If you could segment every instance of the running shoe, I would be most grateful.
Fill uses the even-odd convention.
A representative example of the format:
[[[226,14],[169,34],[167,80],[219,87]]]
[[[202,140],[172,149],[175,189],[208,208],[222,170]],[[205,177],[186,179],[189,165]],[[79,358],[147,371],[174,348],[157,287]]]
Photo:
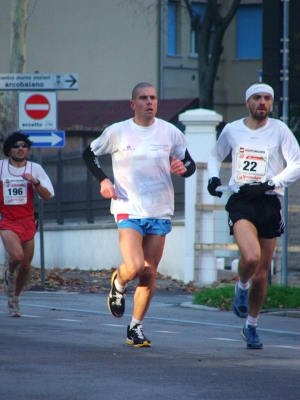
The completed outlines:
[[[10,298],[14,296],[15,287],[15,283],[16,271],[12,276],[10,273],[8,268],[6,267],[3,272],[4,284],[4,291],[7,297]]]
[[[131,330],[129,325],[127,331],[127,335],[126,344],[131,345],[134,347],[151,347],[151,341],[144,336],[142,326],[141,324],[135,324]]]
[[[8,304],[7,304],[9,311],[11,317],[19,317],[21,316],[19,302],[19,298],[15,296],[13,297],[12,297],[8,300]]]
[[[235,286],[235,295],[232,306],[232,309],[235,315],[240,318],[246,318],[248,314],[248,299],[249,289],[244,290],[238,287],[238,281]]]
[[[247,349],[262,349],[262,343],[261,343],[258,335],[256,330],[256,326],[252,325],[248,325],[248,327],[244,326],[241,332],[241,335],[244,340],[247,341]]]
[[[113,316],[117,318],[121,318],[123,315],[125,311],[125,305],[126,289],[123,293],[118,291],[115,286],[115,280],[117,276],[117,270],[112,274],[111,281],[111,289],[108,298],[108,308],[110,312]]]

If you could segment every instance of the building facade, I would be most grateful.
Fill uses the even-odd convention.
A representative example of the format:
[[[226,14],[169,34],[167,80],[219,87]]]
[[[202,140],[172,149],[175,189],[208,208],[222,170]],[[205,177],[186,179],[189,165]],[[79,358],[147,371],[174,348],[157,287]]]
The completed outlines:
[[[160,98],[199,98],[198,89],[197,60],[195,35],[192,30],[189,16],[183,0],[36,0],[28,0],[28,22],[26,32],[26,73],[77,73],[79,78],[79,91],[58,91],[58,100],[104,100],[129,99],[134,85],[141,81],[148,81],[157,87]],[[224,49],[219,66],[214,88],[215,110],[224,116],[224,121],[232,120],[245,115],[244,98],[245,89],[253,82],[258,81],[262,63],[262,0],[241,0],[239,9],[225,33],[223,44]],[[0,73],[9,73],[11,9],[12,1],[6,0],[1,6],[0,25],[1,35],[0,50],[2,56],[0,60]],[[206,1],[191,1],[194,12],[201,16],[205,11]],[[233,0],[219,0],[220,14],[225,16]]]

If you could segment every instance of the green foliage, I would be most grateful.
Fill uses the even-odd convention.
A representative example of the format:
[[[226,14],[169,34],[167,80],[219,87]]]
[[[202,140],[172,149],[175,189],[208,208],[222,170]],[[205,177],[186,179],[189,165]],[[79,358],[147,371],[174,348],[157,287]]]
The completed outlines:
[[[227,311],[231,310],[231,304],[233,299],[234,293],[234,285],[229,285],[223,287],[214,289],[212,288],[203,288],[196,292],[194,294],[193,304],[197,304],[214,307],[223,310],[227,310]]]
[[[300,308],[300,287],[292,286],[269,285],[267,294],[263,309],[273,309],[296,308]],[[193,304],[196,304],[214,307],[226,311],[230,311],[234,295],[234,285],[228,285],[220,288],[202,288],[198,291],[194,293]]]
[[[292,308],[300,308],[300,287],[290,286],[282,286],[272,285],[269,286],[267,296],[264,304],[263,309]]]

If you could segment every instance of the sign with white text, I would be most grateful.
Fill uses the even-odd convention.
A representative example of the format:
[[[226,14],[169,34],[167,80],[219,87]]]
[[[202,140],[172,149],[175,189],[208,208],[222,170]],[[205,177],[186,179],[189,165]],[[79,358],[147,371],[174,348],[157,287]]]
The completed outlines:
[[[78,90],[78,74],[73,74],[68,74],[0,74],[0,90],[17,90],[19,91],[28,90]]]

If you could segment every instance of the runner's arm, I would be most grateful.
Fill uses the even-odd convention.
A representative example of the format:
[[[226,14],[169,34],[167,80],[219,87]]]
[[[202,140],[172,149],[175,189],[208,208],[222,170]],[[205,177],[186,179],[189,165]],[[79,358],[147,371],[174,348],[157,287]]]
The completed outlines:
[[[88,169],[100,184],[104,179],[109,179],[103,171],[101,167],[97,157],[95,156],[90,147],[89,145],[84,151],[83,154],[83,159]]]
[[[188,177],[189,177],[194,173],[196,169],[196,165],[194,161],[191,157],[187,149],[186,148],[184,159],[180,161],[182,161],[186,169],[186,172],[182,175],[181,176],[185,178]]]

